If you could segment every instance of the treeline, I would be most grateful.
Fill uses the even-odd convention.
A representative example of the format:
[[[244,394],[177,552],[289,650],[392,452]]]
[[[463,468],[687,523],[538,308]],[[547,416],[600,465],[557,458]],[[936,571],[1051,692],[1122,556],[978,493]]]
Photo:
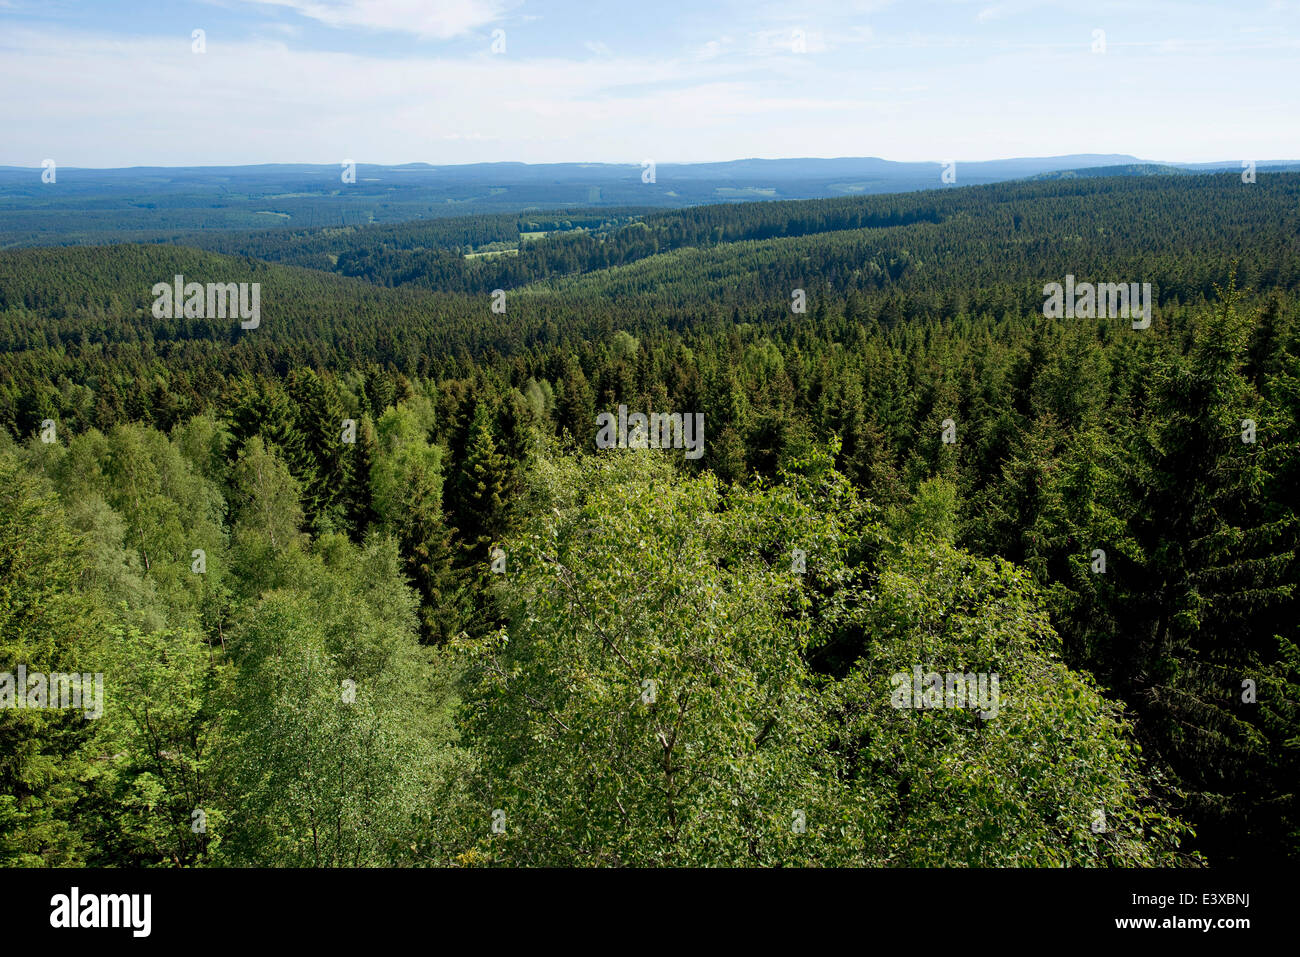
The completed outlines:
[[[1263,264],[1293,272],[1300,221],[1300,173],[1269,173],[1249,185],[1233,174],[1012,182],[963,189],[837,199],[710,205],[671,211],[618,210],[578,219],[544,239],[522,240],[522,235],[578,214],[550,214],[546,223],[519,216],[482,216],[451,220],[294,233],[274,230],[237,237],[213,233],[173,241],[214,250],[337,272],[387,286],[411,285],[444,292],[481,293],[626,265],[676,250],[724,248],[716,255],[700,257],[714,275],[735,279],[735,243],[817,236],[811,243],[758,246],[753,274],[767,284],[761,289],[740,288],[740,300],[770,291],[772,282],[829,288],[838,291],[879,289],[920,268],[913,285],[932,289],[1036,277],[1048,266],[1053,276],[1118,266],[1163,269],[1166,294],[1182,295],[1179,259],[1246,247],[1261,249]],[[652,268],[635,291],[675,289],[693,281],[695,259],[669,259]],[[486,244],[518,242],[518,256],[467,259],[463,254]],[[626,291],[618,280],[608,291]]]
[[[557,210],[459,216],[400,223],[306,229],[267,229],[244,232],[203,231],[171,234],[153,241],[170,245],[184,246],[285,264],[356,275],[343,266],[338,266],[338,260],[357,262],[386,257],[407,259],[421,253],[450,252],[457,257],[493,244],[519,245],[523,234],[582,230],[606,234],[650,211],[646,208],[629,207],[604,210]]]
[[[306,271],[164,246],[0,252],[0,347],[9,352],[53,347],[56,364],[96,363],[99,343],[133,343],[123,361],[160,356],[170,368],[203,361],[204,348],[173,345],[211,339],[246,369],[311,364],[345,368],[357,358],[390,364],[409,375],[441,375],[444,358],[511,354],[606,336],[619,327],[637,334],[722,319],[771,321],[790,314],[793,290],[804,289],[812,315],[824,316],[843,298],[850,318],[888,323],[971,315],[1025,313],[1041,309],[1043,285],[1073,275],[1083,282],[1151,282],[1158,310],[1208,300],[1235,258],[1239,286],[1245,291],[1296,290],[1300,280],[1300,174],[1273,174],[1250,186],[1231,176],[1173,177],[998,185],[933,194],[948,207],[942,222],[738,242],[649,254],[624,266],[611,265],[623,252],[662,248],[664,227],[637,222],[604,238],[585,233],[524,242],[520,255],[465,258],[445,250],[393,251],[412,271],[401,289],[387,290]],[[179,273],[198,281],[261,281],[265,321],[255,335],[242,335],[235,322],[183,319],[147,323],[152,285]],[[777,203],[730,206],[713,213],[686,211],[703,231],[712,218],[734,217],[737,230],[762,230]],[[883,215],[932,194],[811,202],[831,214],[847,201]],[[491,312],[489,293],[498,288],[511,290],[504,315]],[[358,264],[372,252],[350,249],[345,235],[334,254]],[[357,267],[374,282],[391,283],[403,274]],[[448,264],[446,274],[414,264],[413,256]]]

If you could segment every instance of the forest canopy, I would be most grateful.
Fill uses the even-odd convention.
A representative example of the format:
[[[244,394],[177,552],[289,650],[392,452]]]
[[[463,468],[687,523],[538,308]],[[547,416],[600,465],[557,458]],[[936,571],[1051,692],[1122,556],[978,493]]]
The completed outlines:
[[[0,672],[103,675],[102,717],[52,708],[0,707],[0,863],[8,865],[214,866],[1131,866],[1242,863],[1300,851],[1300,633],[1296,630],[1300,175],[1276,173],[1246,187],[1236,175],[1103,177],[832,200],[489,217],[204,241],[0,251]],[[246,330],[230,317],[153,317],[149,289],[178,275],[197,282],[260,283],[261,325]],[[1120,317],[1048,318],[1043,289],[1066,279],[1152,285],[1150,328]],[[597,422],[619,412],[703,416],[699,459],[677,448],[601,448]]]

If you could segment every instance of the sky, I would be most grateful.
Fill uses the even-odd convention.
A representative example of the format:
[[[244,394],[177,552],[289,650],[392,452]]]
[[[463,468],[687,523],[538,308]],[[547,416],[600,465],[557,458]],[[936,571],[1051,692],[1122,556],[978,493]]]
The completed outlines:
[[[1088,3],[1023,0],[794,0],[655,0],[583,2],[504,0],[0,0],[0,165],[38,167],[48,157],[63,167],[234,165],[262,163],[551,162],[693,162],[748,158],[875,156],[893,160],[973,160],[1095,152],[1181,162],[1300,159],[1300,0],[1124,0]]]

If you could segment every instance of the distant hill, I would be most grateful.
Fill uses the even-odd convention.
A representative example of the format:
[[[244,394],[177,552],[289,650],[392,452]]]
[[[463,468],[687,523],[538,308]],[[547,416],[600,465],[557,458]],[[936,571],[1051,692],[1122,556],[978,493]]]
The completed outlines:
[[[1133,163],[1109,166],[1048,171],[1027,178],[1034,180],[1049,180],[1072,179],[1088,177],[1171,175],[1192,175],[1192,171],[1180,167],[1162,164],[1148,163]]]
[[[97,169],[57,168],[55,183],[43,183],[40,169],[0,167],[0,248],[25,245],[147,241],[182,231],[303,229],[353,226],[483,214],[562,209],[675,208],[716,203],[827,198],[901,192],[1041,177],[1140,175],[1169,171],[1206,172],[1240,169],[1240,161],[1191,165],[1152,162],[1121,154],[1075,154],[1062,156],[955,163],[955,183],[943,182],[943,162],[899,162],[874,157],[758,159],[696,164],[660,163],[651,170],[639,164],[566,163],[552,164],[490,163],[455,166],[357,164],[354,183],[343,183],[341,164],[295,164],[219,167]],[[1300,162],[1272,161],[1258,164],[1258,172],[1300,167]]]

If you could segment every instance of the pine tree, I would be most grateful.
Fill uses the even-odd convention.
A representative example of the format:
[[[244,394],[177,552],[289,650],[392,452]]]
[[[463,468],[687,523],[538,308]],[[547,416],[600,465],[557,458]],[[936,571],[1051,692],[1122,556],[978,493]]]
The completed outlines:
[[[286,382],[286,390],[294,405],[293,425],[301,439],[302,457],[298,462],[290,461],[290,466],[302,489],[302,504],[308,526],[317,532],[331,530],[342,516],[336,505],[346,477],[344,453],[352,447],[343,442],[344,415],[342,405],[335,391],[310,369],[293,369]]]
[[[508,462],[498,451],[491,429],[489,411],[485,403],[479,402],[468,432],[464,459],[460,464],[451,487],[449,513],[461,544],[464,563],[485,562],[492,544],[505,532],[505,509]]]
[[[1258,399],[1244,374],[1251,318],[1239,310],[1235,282],[1231,281],[1213,310],[1195,329],[1189,355],[1166,360],[1154,385],[1154,414],[1134,435],[1127,478],[1134,511],[1129,523],[1140,551],[1131,575],[1121,583],[1119,618],[1128,624],[1130,653],[1122,688],[1146,719],[1141,726],[1152,751],[1174,769],[1189,792],[1190,810],[1204,825],[1203,839],[1230,856],[1237,837],[1227,819],[1248,817],[1245,808],[1259,798],[1241,789],[1249,768],[1269,761],[1257,725],[1259,713],[1242,702],[1242,687],[1278,653],[1274,634],[1259,627],[1263,616],[1291,597],[1294,585],[1285,576],[1294,559],[1297,525],[1294,513],[1270,514],[1254,491],[1268,483],[1267,453],[1257,439],[1249,442],[1244,420],[1255,420]]]

